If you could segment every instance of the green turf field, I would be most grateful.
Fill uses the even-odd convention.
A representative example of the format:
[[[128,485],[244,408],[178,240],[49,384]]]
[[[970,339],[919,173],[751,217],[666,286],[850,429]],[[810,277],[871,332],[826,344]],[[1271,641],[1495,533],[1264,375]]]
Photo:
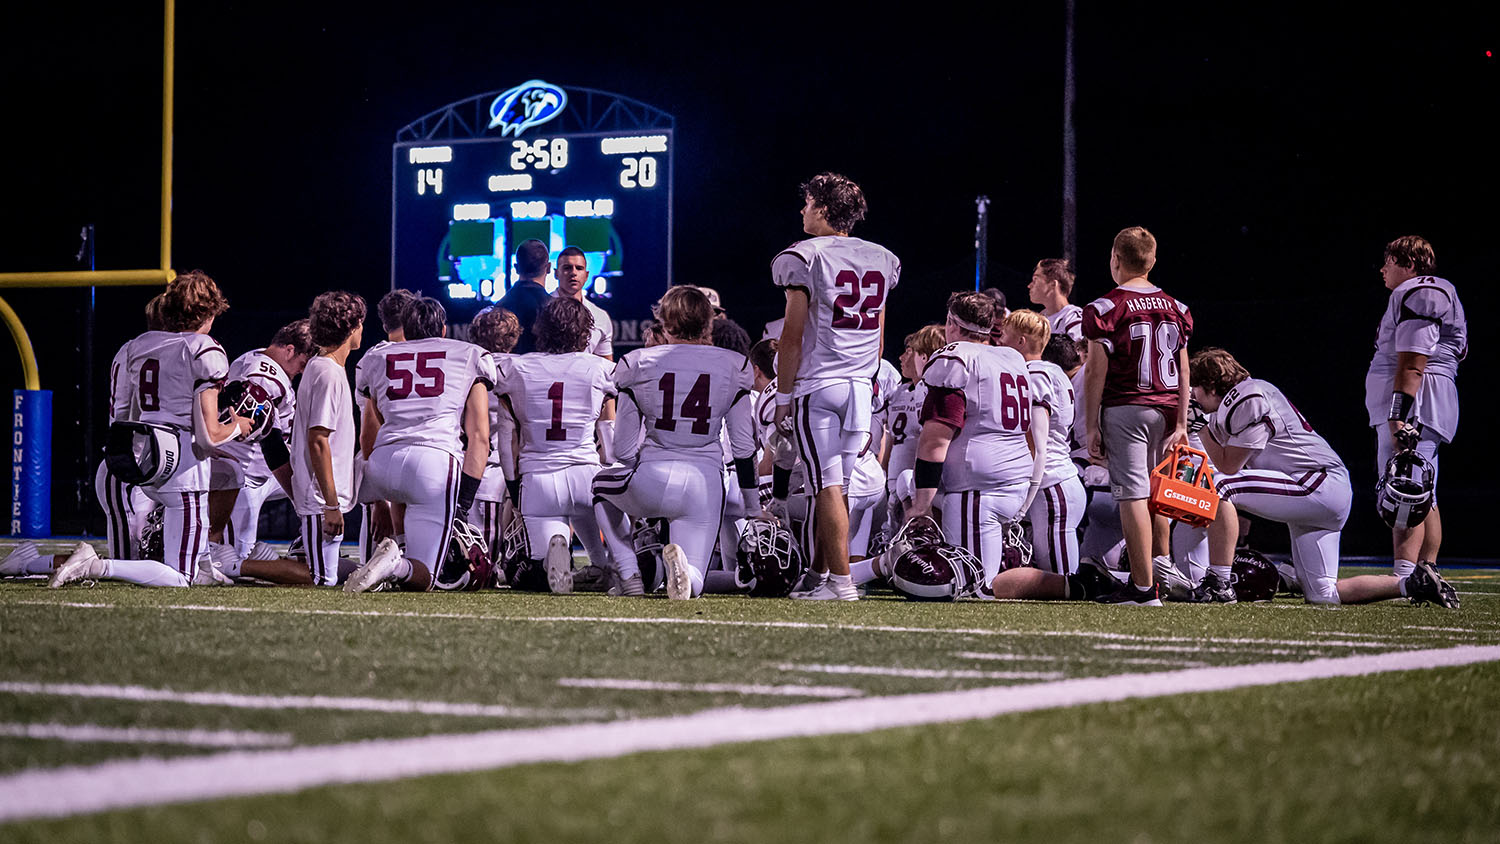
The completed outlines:
[[[1234,678],[1291,664],[1340,665],[1356,657],[1500,646],[1500,571],[1446,571],[1465,603],[1459,612],[1404,604],[1316,609],[1291,600],[1226,607],[1172,605],[1159,610],[1034,603],[911,604],[879,593],[852,606],[717,597],[691,602],[507,594],[347,595],[336,591],[244,588],[155,591],[115,585],[49,591],[34,581],[0,585],[0,807],[39,793],[67,802],[116,761],[137,778],[186,770],[234,796],[238,776],[286,759],[288,776],[312,775],[314,755],[394,747],[438,761],[463,747],[421,738],[456,734],[497,750],[498,763],[429,769],[469,771],[409,778],[370,763],[322,783],[374,780],[99,812],[0,825],[0,841],[613,841],[1324,841],[1500,841],[1500,654],[1455,667],[1395,671],[1106,702],[1037,705],[1030,711],[939,723],[792,738],[797,719],[858,718],[852,707],[909,712],[919,721],[951,698],[1005,701],[1060,688],[1150,686],[1212,667],[1243,667]],[[723,737],[676,745],[677,735],[752,720],[746,710],[795,725],[751,743]],[[665,751],[615,752],[608,742],[645,733]],[[529,765],[504,756],[511,738],[538,752]]]

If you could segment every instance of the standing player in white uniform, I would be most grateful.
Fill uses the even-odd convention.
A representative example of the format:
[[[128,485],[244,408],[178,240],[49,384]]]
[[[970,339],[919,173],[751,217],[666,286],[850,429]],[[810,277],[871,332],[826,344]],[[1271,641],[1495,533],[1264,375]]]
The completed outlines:
[[[591,484],[600,467],[596,427],[605,400],[614,395],[610,362],[586,350],[593,322],[586,308],[575,299],[552,298],[540,309],[534,327],[537,353],[516,355],[502,366],[496,390],[502,397],[502,406],[513,416],[520,435],[519,472],[521,481],[519,508],[524,521],[531,557],[524,571],[506,574],[513,588],[540,590],[544,585],[554,593],[572,593],[572,564],[568,538],[570,526],[579,536],[593,565],[611,570],[609,552],[603,544],[594,511]]]
[[[1026,362],[1016,350],[990,345],[995,301],[982,293],[958,293],[950,297],[945,332],[951,343],[932,355],[922,376],[928,391],[922,414],[922,426],[914,475],[916,491],[907,518],[929,515],[935,500],[941,510],[943,530],[949,541],[966,548],[981,560],[986,585],[991,582],[1003,563],[1005,525],[1018,519],[1035,489],[1032,482],[1034,458],[1028,435],[1031,405]]]
[[[559,253],[554,272],[558,285],[555,296],[575,299],[585,306],[594,322],[586,350],[607,360],[614,361],[612,341],[613,329],[611,318],[603,308],[588,299],[584,291],[589,279],[585,253],[578,246],[567,246]],[[599,424],[599,443],[603,463],[613,462],[613,430],[616,411],[614,400],[609,398],[602,409]]]
[[[1079,560],[1077,531],[1086,507],[1086,494],[1070,455],[1069,434],[1074,416],[1075,398],[1070,381],[1060,367],[1042,359],[1042,352],[1051,337],[1050,327],[1045,317],[1033,311],[1012,311],[1003,322],[1002,344],[1020,352],[1026,362],[1032,406],[1030,432],[1039,452],[1044,452],[1040,488],[1028,510],[1035,560],[1046,562],[1054,573],[1069,574],[1076,572]]]
[[[592,484],[595,497],[601,501],[601,521],[613,554],[624,595],[643,595],[643,586],[623,515],[667,519],[670,542],[663,549],[668,597],[683,600],[701,595],[726,502],[721,430],[727,427],[743,510],[748,516],[760,515],[758,480],[754,466],[755,436],[751,403],[754,378],[748,359],[737,351],[711,346],[713,310],[709,300],[696,287],[681,285],[670,288],[653,310],[669,335],[670,344],[631,352],[616,365],[613,379],[622,401],[615,449],[623,466],[600,471]],[[644,443],[635,449],[644,428]]]
[[[1457,608],[1457,596],[1428,563],[1417,563],[1410,574],[1397,577],[1373,575],[1338,580],[1340,537],[1349,513],[1352,492],[1347,469],[1335,452],[1276,387],[1253,377],[1227,351],[1209,347],[1194,354],[1190,362],[1194,396],[1209,415],[1202,443],[1218,471],[1216,487],[1221,496],[1218,514],[1208,528],[1210,566],[1196,597],[1200,600],[1235,601],[1230,570],[1239,533],[1238,510],[1287,524],[1290,532],[1293,564],[1307,601],[1311,603],[1357,603],[1406,596]]]
[[[404,552],[391,537],[381,541],[369,559],[349,577],[344,591],[362,592],[390,579],[411,591],[429,591],[447,551],[455,516],[466,521],[484,474],[490,443],[488,398],[497,379],[493,362],[482,349],[471,343],[446,338],[447,314],[439,302],[423,295],[408,305],[403,323],[405,340],[366,355],[362,375],[375,380],[361,384],[361,392],[372,397],[378,433],[363,480],[380,499],[406,504],[407,545]]]
[[[1419,237],[1406,235],[1386,245],[1381,275],[1391,294],[1377,332],[1376,347],[1365,382],[1367,413],[1377,438],[1377,479],[1395,452],[1395,433],[1402,428],[1415,427],[1420,436],[1416,450],[1433,465],[1435,485],[1438,466],[1438,448],[1455,436],[1459,415],[1456,379],[1458,364],[1467,355],[1467,326],[1464,310],[1452,282],[1431,275],[1435,267],[1435,255],[1430,243]],[[1441,544],[1442,527],[1435,495],[1431,509],[1422,523],[1413,528],[1393,528],[1394,571],[1398,576],[1410,573],[1416,561],[1435,561]]]
[[[54,587],[84,579],[117,579],[150,586],[188,586],[199,577],[199,559],[207,552],[210,457],[213,449],[250,430],[249,420],[236,416],[226,423],[219,422],[218,393],[228,371],[228,358],[221,346],[208,335],[216,317],[229,308],[214,280],[198,270],[177,276],[162,295],[161,315],[167,331],[149,331],[129,343],[124,362],[125,381],[131,387],[130,420],[171,430],[177,440],[177,468],[165,480],[145,491],[150,498],[163,505],[163,566],[149,561],[100,559],[89,545],[82,543],[54,570],[49,585]]]
[[[1063,259],[1042,259],[1035,267],[1028,288],[1030,302],[1043,306],[1043,312],[1053,333],[1067,336],[1074,341],[1082,340],[1082,308],[1068,302],[1076,279],[1070,261]]]
[[[865,448],[871,428],[872,380],[882,355],[886,300],[899,281],[900,263],[894,254],[877,244],[850,236],[850,231],[866,214],[866,202],[857,183],[836,174],[822,173],[803,185],[803,231],[812,236],[779,253],[772,262],[773,280],[786,294],[785,323],[778,350],[777,423],[793,432],[814,494],[815,570],[828,573],[826,585],[805,596],[817,600],[857,600],[858,596],[849,574],[849,516],[845,490],[859,453]]]
[[[891,443],[886,455],[888,519],[892,535],[903,522],[905,511],[915,492],[913,476],[921,427],[921,412],[927,393],[922,374],[931,355],[948,343],[941,325],[929,325],[907,336],[900,359],[901,373],[905,381],[895,389],[886,407],[886,426],[890,433]]]
[[[314,350],[307,319],[299,319],[278,330],[267,347],[246,352],[230,364],[227,382],[242,381],[260,386],[276,411],[275,429],[262,441],[250,442],[235,440],[222,446],[213,461],[210,501],[210,542],[217,561],[222,555],[213,546],[229,543],[239,560],[250,556],[256,544],[259,516],[265,502],[280,497],[290,497],[292,481],[288,447],[295,415],[295,395],[291,380],[300,374]]]
[[[518,487],[519,481],[515,474],[514,439],[515,433],[514,420],[508,412],[502,412],[499,396],[491,391],[489,399],[490,450],[483,478],[475,497],[479,509],[478,523],[493,559],[499,560],[504,530],[515,513],[507,513],[507,504],[514,505],[513,489]],[[486,352],[497,374],[509,359],[520,335],[520,325],[515,315],[497,305],[482,310],[471,320],[469,339]]]
[[[344,532],[344,514],[354,506],[356,434],[355,406],[345,367],[348,357],[361,344],[366,305],[361,297],[343,290],[319,294],[309,312],[311,338],[320,351],[306,364],[297,392],[291,452],[294,476],[293,503],[301,521],[302,538],[306,551],[306,561],[316,585],[331,586],[338,584],[340,548]]]

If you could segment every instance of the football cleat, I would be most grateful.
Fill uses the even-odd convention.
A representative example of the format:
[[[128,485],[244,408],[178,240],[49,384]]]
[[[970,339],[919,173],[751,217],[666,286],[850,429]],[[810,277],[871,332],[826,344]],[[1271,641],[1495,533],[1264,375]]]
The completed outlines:
[[[859,601],[859,593],[852,583],[837,587],[831,579],[826,581],[816,589],[806,593],[794,593],[790,596],[795,600],[816,601]]]
[[[66,560],[55,568],[48,582],[48,588],[56,588],[76,582],[87,580],[97,580],[105,576],[104,564],[93,547],[81,541]]]
[[[266,542],[257,540],[257,541],[246,558],[248,560],[272,560],[280,558],[281,555],[275,550],[275,548]]]
[[[305,541],[300,534],[293,538],[289,545],[286,556],[289,558],[305,560],[306,554]]]
[[[555,535],[550,539],[544,562],[545,574],[550,591],[554,594],[571,594],[573,590],[573,576],[571,552],[568,539],[561,535]]]
[[[578,592],[606,592],[612,579],[610,571],[591,563],[573,572],[573,591]]]
[[[1421,605],[1427,603],[1433,603],[1448,609],[1459,609],[1460,601],[1456,591],[1437,571],[1431,563],[1423,561],[1417,563],[1412,573],[1406,580],[1406,591],[1412,605]]]
[[[0,562],[0,577],[22,577],[27,575],[29,565],[42,556],[40,549],[33,541],[23,541],[14,547],[4,560]]]
[[[1199,586],[1192,591],[1189,601],[1193,603],[1215,603],[1232,604],[1237,603],[1238,599],[1232,584],[1224,581],[1210,569],[1205,575]]]
[[[1097,603],[1127,606],[1143,606],[1158,607],[1162,606],[1157,587],[1155,583],[1144,589],[1137,587],[1131,580],[1127,580],[1112,592],[1101,596],[1095,599]]]
[[[828,578],[828,572],[817,572],[809,569],[787,597],[796,598],[802,598],[821,588]]]
[[[1304,592],[1295,568],[1292,564],[1272,561],[1280,580],[1280,592],[1293,596],[1302,596]]]
[[[1121,582],[1104,564],[1092,557],[1085,557],[1080,562],[1077,572],[1068,576],[1069,598],[1076,600],[1096,600],[1119,589]]]
[[[369,560],[351,573],[343,588],[344,592],[355,593],[372,591],[374,587],[388,580],[392,577],[401,558],[399,547],[391,538],[385,538],[377,545]]]
[[[211,587],[234,586],[233,581],[222,573],[218,565],[208,558],[200,558],[189,585],[195,587]]]
[[[662,557],[666,570],[666,587],[668,598],[672,600],[687,600],[692,598],[691,580],[686,559],[681,547],[674,543],[664,545]]]
[[[610,587],[607,594],[613,597],[643,597],[645,593],[642,577],[638,574],[620,580],[616,586]]]

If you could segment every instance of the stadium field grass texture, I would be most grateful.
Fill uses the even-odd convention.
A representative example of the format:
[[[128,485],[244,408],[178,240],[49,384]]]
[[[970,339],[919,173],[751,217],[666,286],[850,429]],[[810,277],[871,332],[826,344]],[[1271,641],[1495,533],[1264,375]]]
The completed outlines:
[[[3,841],[1013,841],[1500,841],[1500,572],[1448,570],[1465,603],[1459,612],[1396,603],[1320,609],[1285,598],[1266,605],[1140,609],[1057,603],[912,604],[878,594],[851,606],[720,597],[687,602],[509,594],[420,595],[285,589],[148,590],[116,585],[46,591],[35,581],[0,585],[0,816]],[[213,800],[190,797],[154,806],[128,797],[100,808],[84,798],[118,765],[126,777],[149,775],[151,763],[212,783]],[[1109,696],[1119,683],[1145,688],[1230,668],[1224,691]],[[1060,697],[987,717],[941,714],[940,708],[978,697],[997,705],[1055,691]],[[496,758],[443,768],[453,734]],[[364,760],[357,770],[318,778],[325,753]],[[281,764],[297,784],[236,786]],[[392,771],[406,755],[438,760],[416,777]],[[1336,668],[1370,658],[1406,660],[1403,670]],[[756,720],[776,723],[753,737],[718,727]],[[1427,656],[1456,653],[1468,663],[1425,669]],[[15,802],[35,799],[51,817],[31,817]],[[916,726],[894,726],[879,714],[901,711]],[[1276,678],[1288,667],[1312,672],[1291,683]]]

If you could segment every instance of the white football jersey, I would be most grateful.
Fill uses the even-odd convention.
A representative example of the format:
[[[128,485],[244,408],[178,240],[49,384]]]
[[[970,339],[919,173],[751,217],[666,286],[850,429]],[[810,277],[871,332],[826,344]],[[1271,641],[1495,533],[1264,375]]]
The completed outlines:
[[[900,263],[894,254],[877,244],[854,237],[824,236],[801,241],[778,254],[772,262],[773,281],[782,288],[802,288],[808,292],[809,308],[801,342],[801,362],[794,384],[794,396],[803,396],[830,382],[869,379],[876,374],[882,333],[880,320],[889,295],[899,281]]]
[[[612,337],[613,333],[612,320],[605,310],[585,296],[582,302],[593,318],[593,323],[588,344],[585,350],[599,356],[609,358],[613,356]]]
[[[805,482],[805,469],[797,454],[797,449],[789,437],[778,435],[773,439],[776,429],[775,420],[777,385],[773,379],[760,393],[756,400],[754,413],[761,447],[769,450],[774,443],[778,446],[777,453],[773,457],[777,465],[791,468],[789,491],[795,493],[801,490]]]
[[[205,334],[149,331],[127,344],[123,381],[130,391],[130,418],[137,421],[173,425],[190,431],[193,425],[192,409],[199,393],[208,389],[221,387],[228,372],[229,361],[224,349],[214,340]]]
[[[344,367],[325,355],[315,355],[307,362],[297,389],[297,412],[293,422],[291,453],[294,481],[293,488],[295,509],[300,516],[320,515],[325,507],[336,507],[342,512],[348,512],[354,504],[354,454],[358,438],[353,395]],[[328,429],[333,478],[337,501],[327,502],[313,473],[308,447],[308,432],[313,426]]]
[[[604,400],[616,393],[611,378],[612,363],[589,352],[557,354],[532,353],[512,356],[499,374],[496,391],[507,398],[521,437],[520,473],[556,471],[574,465],[599,465],[595,429]]]
[[[888,409],[892,398],[901,384],[902,380],[899,370],[883,357],[879,362],[877,371],[873,381],[871,441],[870,450],[878,455],[883,448],[884,438],[888,433],[889,420]]]
[[[109,421],[129,421],[131,417],[131,409],[134,392],[128,376],[128,356],[131,340],[121,346],[112,360],[110,368],[110,384]]]
[[[921,410],[927,394],[927,385],[920,380],[914,383],[900,385],[894,391],[886,407],[887,427],[893,440],[887,462],[886,473],[889,478],[896,478],[903,470],[914,469],[921,428]]]
[[[1076,342],[1082,338],[1082,321],[1083,313],[1081,307],[1070,303],[1065,305],[1054,314],[1046,316],[1053,334],[1064,334]]]
[[[434,337],[386,345],[365,355],[359,369],[360,393],[372,397],[383,421],[376,439],[375,448],[398,445],[414,445],[439,449],[461,460],[463,453],[463,414],[470,390],[477,382],[490,392],[498,379],[494,364],[484,350],[471,343],[439,337]]]
[[[1086,418],[1082,399],[1085,386],[1085,368],[1080,366],[1069,379],[1075,401],[1073,418],[1069,434],[1069,442],[1072,459],[1089,464]]]
[[[669,344],[630,351],[615,366],[613,379],[620,397],[615,449],[620,460],[632,463],[637,428],[644,428],[644,442],[639,451],[639,459],[696,460],[724,465],[720,430],[727,429],[733,458],[752,457],[756,449],[752,407],[754,375],[746,356],[732,350],[694,344]]]
[[[1078,475],[1078,471],[1071,458],[1070,436],[1074,417],[1076,400],[1071,381],[1056,364],[1040,360],[1026,361],[1032,405],[1046,407],[1049,414],[1049,427],[1046,433],[1032,429],[1033,438],[1039,448],[1046,448],[1046,456],[1041,487],[1046,488]]]
[[[1256,450],[1246,464],[1247,468],[1273,470],[1295,477],[1309,472],[1337,468],[1343,470],[1344,464],[1323,437],[1319,435],[1277,388],[1265,381],[1251,378],[1239,382],[1224,396],[1218,409],[1210,415],[1207,429],[1219,444]]]
[[[377,377],[381,376],[384,372],[367,373],[368,368],[375,366],[374,362],[379,352],[393,344],[388,340],[380,340],[364,352],[356,366],[354,383],[356,392],[360,399],[360,407],[364,406],[364,400],[370,398],[369,390]]]
[[[230,364],[227,381],[243,380],[257,384],[266,391],[276,412],[275,426],[289,443],[295,414],[295,395],[290,378],[276,361],[265,354],[263,348],[244,353]],[[220,451],[243,466],[248,476],[259,478],[269,477],[270,471],[265,461],[260,442],[246,442],[236,439],[218,447]]]
[[[1031,398],[1025,359],[1014,349],[961,341],[942,348],[930,358],[922,377],[930,391],[941,389],[961,392],[965,403],[962,426],[950,444],[944,464],[940,491],[945,493],[976,490],[987,490],[1029,481],[1033,459],[1025,436],[1029,423]],[[934,417],[923,424],[944,424]]]
[[[1450,441],[1455,434],[1460,414],[1455,380],[1459,363],[1467,355],[1467,326],[1464,310],[1453,285],[1445,279],[1429,276],[1421,276],[1406,281],[1393,290],[1378,328],[1374,353],[1366,379],[1366,403],[1370,426],[1385,426],[1390,411],[1398,354],[1404,352],[1426,355],[1428,359],[1416,399],[1414,417],[1423,425],[1436,431],[1444,441]]]

